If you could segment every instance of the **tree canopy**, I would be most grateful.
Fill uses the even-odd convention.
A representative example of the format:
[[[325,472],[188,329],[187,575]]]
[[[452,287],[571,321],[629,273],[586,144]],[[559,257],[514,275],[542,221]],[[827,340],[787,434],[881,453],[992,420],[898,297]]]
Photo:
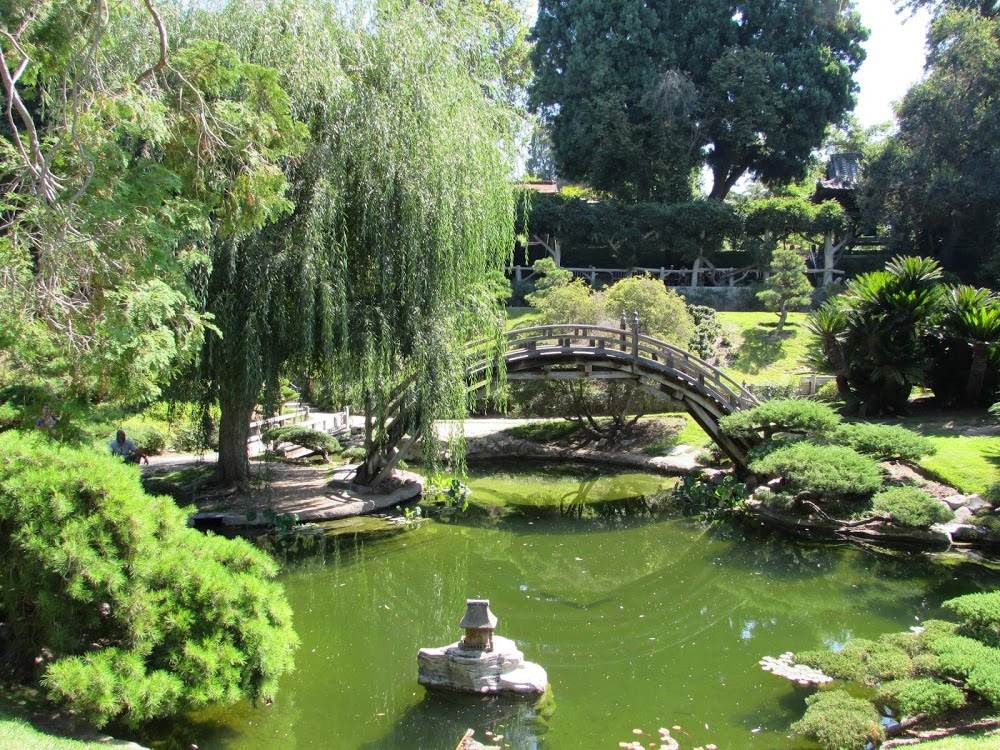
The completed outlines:
[[[400,373],[417,374],[411,413],[416,431],[465,405],[454,363],[459,342],[500,327],[495,288],[513,246],[512,147],[527,68],[524,26],[511,3],[409,3],[390,0],[344,4],[240,0],[222,4],[128,0],[96,15],[84,0],[6,4],[0,12],[0,63],[9,115],[0,125],[0,215],[3,219],[0,331],[15,366],[25,373],[44,368],[86,395],[138,402],[156,396],[166,379],[173,378],[178,392],[221,404],[220,465],[226,479],[246,477],[246,423],[257,400],[274,401],[279,376],[293,374],[358,397],[369,391],[377,415]]]
[[[979,283],[993,284],[1000,275],[1000,257],[996,237],[1000,200],[995,176],[1000,166],[1000,151],[992,134],[1000,128],[1000,112],[993,104],[1000,81],[1000,19],[987,17],[971,11],[944,13],[933,22],[930,31],[926,78],[911,88],[898,108],[899,130],[868,163],[865,192],[868,211],[888,224],[890,249],[903,253],[917,253],[936,258],[948,270]]]
[[[562,177],[586,183],[628,201],[683,201],[690,198],[694,171],[704,163],[713,171],[712,198],[723,199],[741,176],[750,173],[767,183],[779,183],[803,177],[811,152],[821,144],[828,125],[839,123],[854,105],[854,75],[865,56],[861,44],[868,36],[851,4],[830,0],[763,0],[737,3],[714,0],[699,2],[623,0],[619,2],[541,0],[533,33],[535,78],[531,87],[531,102],[550,124],[556,163]]]

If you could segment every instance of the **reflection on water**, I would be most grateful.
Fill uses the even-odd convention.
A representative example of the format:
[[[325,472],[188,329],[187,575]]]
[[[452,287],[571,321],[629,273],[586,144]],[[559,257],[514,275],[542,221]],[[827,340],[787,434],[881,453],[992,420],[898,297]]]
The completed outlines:
[[[296,672],[284,680],[275,706],[215,708],[153,730],[145,740],[156,747],[240,750],[453,748],[468,727],[482,740],[502,735],[497,744],[518,748],[613,748],[634,738],[632,728],[682,727],[675,735],[686,749],[712,742],[720,747],[771,750],[804,746],[786,734],[788,725],[802,714],[806,692],[761,671],[757,663],[761,657],[905,629],[919,620],[940,615],[939,602],[951,596],[1000,586],[998,573],[972,563],[941,564],[931,557],[783,540],[728,526],[711,526],[659,514],[591,511],[624,498],[617,487],[648,481],[637,477],[618,484],[601,472],[578,479],[515,477],[473,481],[474,498],[489,504],[505,492],[517,514],[465,514],[374,540],[344,537],[317,542],[311,554],[293,556],[282,573],[302,641]],[[416,683],[416,650],[457,641],[466,598],[488,598],[499,619],[498,633],[515,640],[527,659],[541,664],[549,674],[553,692],[541,706],[494,698],[430,693]],[[552,485],[551,506],[584,511],[526,512],[546,507],[542,497],[545,484]]]

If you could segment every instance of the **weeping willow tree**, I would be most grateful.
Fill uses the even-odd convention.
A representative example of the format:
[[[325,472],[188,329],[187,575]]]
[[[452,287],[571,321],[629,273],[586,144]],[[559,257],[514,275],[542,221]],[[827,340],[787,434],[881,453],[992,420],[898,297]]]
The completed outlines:
[[[286,169],[295,208],[291,216],[258,232],[218,240],[204,290],[207,308],[223,335],[206,344],[201,381],[221,406],[219,469],[224,480],[243,481],[249,470],[246,447],[249,419],[255,403],[275,392],[279,376],[293,368],[318,374],[368,398],[376,422],[385,422],[394,387],[405,377],[413,379],[402,403],[406,431],[429,438],[433,420],[465,415],[466,397],[462,363],[467,340],[499,336],[502,314],[490,284],[508,264],[514,241],[513,195],[510,182],[516,115],[503,98],[491,94],[489,65],[468,66],[468,37],[477,24],[445,25],[437,13],[420,4],[357,4],[352,15],[302,0],[298,2],[232,2],[220,14],[201,18],[249,61],[279,69],[296,118],[309,127],[309,145]]]

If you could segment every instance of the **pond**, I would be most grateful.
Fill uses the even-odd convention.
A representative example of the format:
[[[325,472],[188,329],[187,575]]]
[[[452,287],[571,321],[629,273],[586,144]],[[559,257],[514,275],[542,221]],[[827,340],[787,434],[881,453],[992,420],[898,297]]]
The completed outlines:
[[[801,716],[808,692],[760,670],[760,658],[902,630],[941,613],[939,603],[952,596],[1000,587],[1000,572],[962,559],[785,540],[734,527],[644,512],[645,504],[634,499],[671,479],[585,468],[580,474],[515,475],[496,468],[473,477],[473,500],[483,504],[478,512],[454,513],[379,539],[326,539],[315,552],[287,563],[283,577],[302,641],[295,672],[284,680],[276,702],[270,707],[242,705],[206,710],[153,730],[144,742],[154,747],[241,750],[292,750],[300,748],[452,750],[467,728],[474,728],[477,739],[513,748],[617,748],[622,741],[654,741],[658,727],[673,727],[685,750],[711,742],[721,748],[773,750],[810,747],[800,738],[788,737],[788,725]],[[547,669],[552,693],[540,704],[474,696],[430,694],[416,682],[417,649],[457,641],[466,598],[488,598],[499,621],[497,633],[515,640],[527,659]],[[502,515],[496,508],[504,495],[516,512]]]

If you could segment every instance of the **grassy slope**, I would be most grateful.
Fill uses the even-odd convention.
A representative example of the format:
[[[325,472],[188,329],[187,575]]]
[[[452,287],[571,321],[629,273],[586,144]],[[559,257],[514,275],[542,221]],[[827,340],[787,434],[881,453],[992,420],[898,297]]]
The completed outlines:
[[[767,383],[783,385],[797,380],[808,369],[802,364],[810,341],[804,325],[808,315],[801,313],[790,313],[781,334],[775,335],[777,315],[765,312],[718,312],[718,318],[725,335],[731,345],[728,358],[717,365],[738,381],[752,383]]]

